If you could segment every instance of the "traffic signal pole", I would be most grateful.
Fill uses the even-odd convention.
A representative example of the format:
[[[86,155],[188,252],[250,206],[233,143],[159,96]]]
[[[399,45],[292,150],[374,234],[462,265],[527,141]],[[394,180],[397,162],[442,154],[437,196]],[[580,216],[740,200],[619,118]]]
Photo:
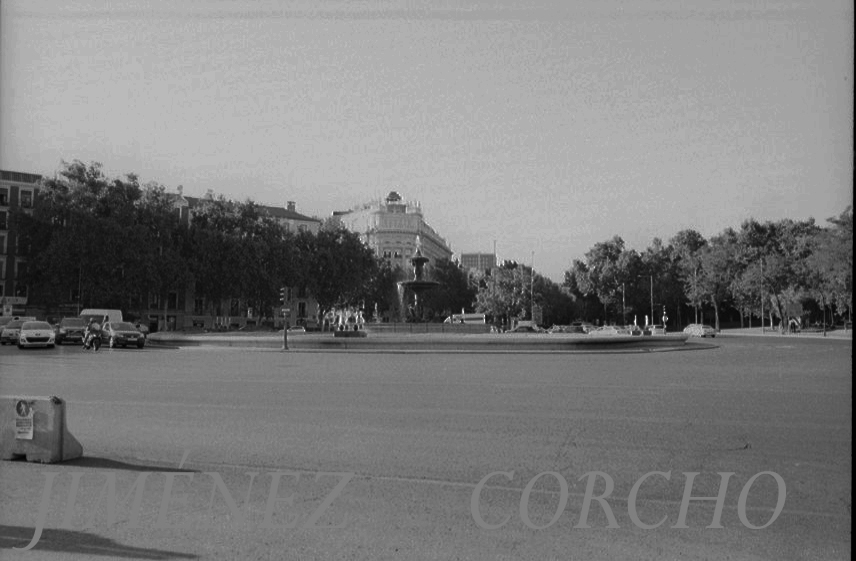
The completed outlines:
[[[287,314],[290,313],[290,309],[286,307],[287,303],[287,288],[283,287],[280,291],[280,299],[283,306],[281,310],[283,317],[283,338],[281,351],[285,351],[289,350],[288,348],[287,331],[287,324],[285,319]]]

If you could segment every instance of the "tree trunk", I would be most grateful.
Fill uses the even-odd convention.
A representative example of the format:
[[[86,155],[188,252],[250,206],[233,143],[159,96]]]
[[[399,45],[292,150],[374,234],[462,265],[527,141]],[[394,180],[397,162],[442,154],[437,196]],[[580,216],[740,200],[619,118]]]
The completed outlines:
[[[714,308],[715,316],[715,324],[714,328],[717,333],[720,332],[720,322],[718,304],[717,300],[714,298],[712,298],[712,303]]]

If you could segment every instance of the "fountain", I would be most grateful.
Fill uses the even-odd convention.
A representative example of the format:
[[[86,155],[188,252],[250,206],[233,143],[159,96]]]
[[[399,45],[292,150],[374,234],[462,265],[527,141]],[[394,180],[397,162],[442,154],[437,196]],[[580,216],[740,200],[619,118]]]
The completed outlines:
[[[417,234],[416,241],[416,249],[413,256],[410,260],[414,269],[414,278],[410,280],[398,282],[399,297],[402,308],[402,315],[405,315],[405,298],[409,290],[413,295],[413,304],[411,314],[410,312],[411,321],[415,320],[418,321],[422,319],[422,312],[420,300],[420,295],[429,290],[436,288],[440,283],[433,281],[423,279],[424,274],[423,269],[429,258],[423,256],[421,252],[421,240]]]

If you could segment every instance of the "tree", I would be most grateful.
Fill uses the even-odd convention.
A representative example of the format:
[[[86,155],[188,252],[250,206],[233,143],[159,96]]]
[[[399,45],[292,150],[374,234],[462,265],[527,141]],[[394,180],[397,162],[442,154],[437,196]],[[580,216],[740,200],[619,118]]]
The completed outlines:
[[[673,253],[673,258],[677,265],[677,269],[683,284],[683,292],[688,302],[695,309],[695,323],[699,323],[699,309],[704,301],[704,293],[700,285],[700,273],[701,265],[699,252],[707,243],[704,237],[696,231],[691,229],[687,229],[679,232],[671,239],[670,243]]]
[[[715,330],[720,331],[720,310],[723,303],[730,297],[732,280],[739,272],[739,267],[736,260],[737,250],[737,234],[731,229],[727,229],[721,234],[711,239],[709,244],[701,246],[696,255],[698,262],[698,276],[695,288],[698,294],[713,306],[715,315]]]
[[[520,266],[512,268],[499,267],[488,276],[479,273],[480,285],[476,298],[476,311],[487,315],[494,321],[502,321],[509,324],[513,319],[524,319],[530,307],[530,269]]]
[[[335,308],[360,306],[372,293],[372,279],[376,277],[378,264],[373,251],[361,241],[359,235],[342,228],[334,230],[322,230],[316,235],[306,232],[299,233],[295,240],[298,261],[301,265],[302,278],[301,283],[308,288],[318,303],[321,317]]]
[[[440,259],[431,264],[427,271],[428,278],[439,283],[437,287],[422,294],[421,299],[422,305],[427,314],[441,321],[452,314],[464,309],[472,309],[473,305],[476,300],[477,291],[466,271],[461,268],[458,264],[448,259]]]

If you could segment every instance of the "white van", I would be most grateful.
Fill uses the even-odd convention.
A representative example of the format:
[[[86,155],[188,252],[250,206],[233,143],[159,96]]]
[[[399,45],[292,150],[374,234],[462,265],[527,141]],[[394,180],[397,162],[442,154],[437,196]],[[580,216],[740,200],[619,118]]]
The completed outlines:
[[[463,313],[461,314],[455,314],[446,318],[443,323],[452,324],[486,324],[486,315],[483,313]]]
[[[102,324],[108,321],[113,322],[123,322],[123,316],[121,311],[117,309],[85,309],[80,312],[79,317],[83,318],[87,322],[89,318],[93,318],[98,323]]]

